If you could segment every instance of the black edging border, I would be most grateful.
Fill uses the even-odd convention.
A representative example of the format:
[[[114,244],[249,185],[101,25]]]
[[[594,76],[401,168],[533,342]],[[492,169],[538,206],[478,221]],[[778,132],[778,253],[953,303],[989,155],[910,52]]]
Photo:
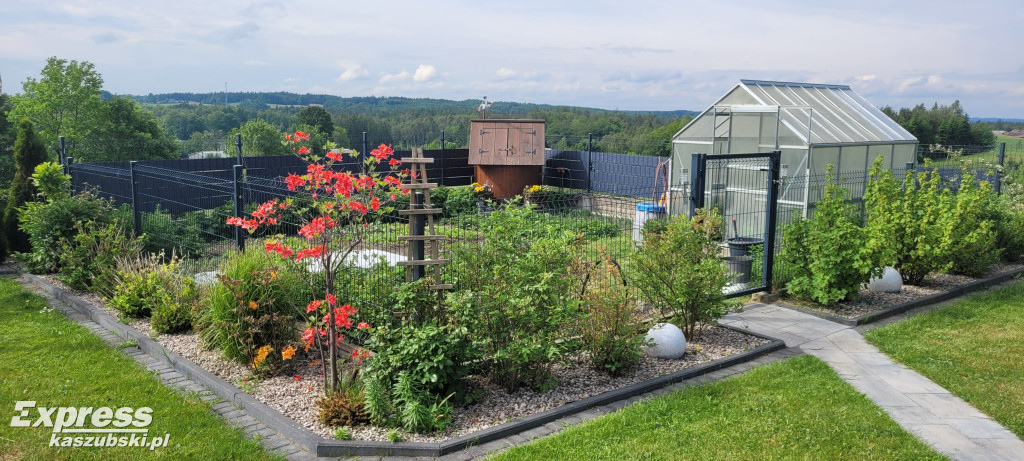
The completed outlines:
[[[122,338],[135,340],[143,351],[155,358],[163,358],[177,371],[206,387],[289,439],[321,457],[356,456],[378,456],[437,457],[519,433],[586,410],[647,393],[666,386],[755,359],[786,347],[782,340],[735,327],[719,325],[725,328],[770,341],[744,352],[610,391],[439,443],[410,442],[346,441],[324,439],[241,390],[172,351],[167,350],[157,342],[75,295],[35,275],[22,272],[22,276],[41,287],[52,296]]]
[[[818,317],[830,321],[853,327],[869,324],[916,308],[949,300],[954,298],[1017,278],[1024,274],[1024,267],[996,274],[987,278],[976,280],[952,289],[896,305],[891,307],[850,318],[793,305],[780,301],[774,302],[779,306]]]

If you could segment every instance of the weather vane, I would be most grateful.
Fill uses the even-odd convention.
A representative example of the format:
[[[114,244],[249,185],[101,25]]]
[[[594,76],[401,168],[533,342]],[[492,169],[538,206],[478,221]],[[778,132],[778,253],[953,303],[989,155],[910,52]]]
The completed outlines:
[[[486,96],[484,96],[480,104],[476,110],[482,114],[482,118],[486,119],[486,112],[492,105],[492,103],[488,101]]]

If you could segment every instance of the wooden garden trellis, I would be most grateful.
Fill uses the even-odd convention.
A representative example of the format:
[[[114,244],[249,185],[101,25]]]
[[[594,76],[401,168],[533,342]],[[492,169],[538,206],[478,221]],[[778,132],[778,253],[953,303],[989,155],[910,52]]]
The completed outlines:
[[[431,205],[429,191],[436,188],[438,184],[428,182],[426,165],[433,163],[434,159],[423,157],[423,148],[412,148],[411,157],[404,157],[400,159],[403,164],[410,165],[410,183],[400,185],[402,189],[411,190],[410,209],[400,210],[398,214],[409,216],[409,236],[399,236],[399,239],[407,242],[407,261],[402,261],[397,264],[406,267],[406,280],[411,281],[419,279],[425,272],[426,267],[432,267],[434,283],[428,287],[435,290],[444,290],[451,289],[453,285],[441,283],[441,266],[448,264],[450,260],[440,258],[440,243],[446,237],[435,234],[435,217],[443,212],[443,208],[436,208]],[[429,243],[429,256],[425,247]],[[426,219],[425,226],[420,223]]]

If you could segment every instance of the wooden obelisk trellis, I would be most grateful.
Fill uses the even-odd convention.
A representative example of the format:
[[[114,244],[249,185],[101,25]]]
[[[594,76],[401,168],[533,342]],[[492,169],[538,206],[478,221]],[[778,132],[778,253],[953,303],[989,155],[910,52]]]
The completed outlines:
[[[441,266],[447,264],[449,260],[439,258],[440,242],[446,238],[442,235],[435,235],[435,216],[441,214],[443,210],[431,206],[429,190],[436,188],[438,184],[428,182],[426,165],[433,163],[434,159],[424,157],[422,148],[413,148],[411,157],[404,157],[400,159],[403,164],[410,165],[410,182],[401,187],[412,191],[410,197],[410,210],[400,210],[398,214],[409,216],[409,235],[398,238],[407,242],[408,247],[407,256],[408,260],[397,263],[406,267],[406,281],[413,281],[422,277],[427,266],[432,266],[434,284],[429,287],[436,290],[452,289],[452,284],[441,284]],[[426,250],[426,243],[429,243],[429,256]]]

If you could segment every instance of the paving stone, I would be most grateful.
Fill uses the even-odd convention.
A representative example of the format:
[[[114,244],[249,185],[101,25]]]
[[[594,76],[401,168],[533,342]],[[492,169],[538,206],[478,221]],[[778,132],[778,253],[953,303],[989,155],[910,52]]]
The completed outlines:
[[[220,413],[222,418],[229,419],[245,415],[247,414],[244,411],[235,409],[237,410],[231,410],[226,412]]]
[[[265,427],[265,428],[257,430],[254,433],[262,437],[270,437],[275,435],[279,435],[277,431],[271,428],[267,427]]]
[[[235,408],[234,404],[228,401],[222,401],[211,406],[211,409],[219,413],[223,410],[229,408]]]
[[[556,421],[563,424],[572,425],[579,424],[583,420],[578,417],[574,415],[568,415]]]
[[[469,461],[473,459],[473,456],[464,450],[455,452],[444,455],[438,458],[439,461]]]
[[[273,450],[293,443],[292,441],[278,434],[279,435],[272,435],[260,441],[267,450]]]
[[[970,439],[1016,439],[1015,435],[998,423],[988,418],[951,418],[942,420],[951,427]],[[1022,451],[1020,456],[1024,456],[1024,451]]]
[[[907,394],[907,397],[941,418],[986,418],[982,413],[970,405],[949,393],[939,394]]]
[[[304,450],[303,450],[286,455],[287,461],[315,461],[319,459],[319,458],[309,452]]]
[[[551,429],[542,426],[519,433],[524,437],[528,439],[533,439],[543,437],[548,435],[551,433]]]
[[[260,422],[248,414],[244,414],[244,415],[236,417],[230,419],[231,424],[236,427],[240,428],[244,428],[250,425]]]
[[[886,365],[869,366],[870,372],[887,382],[901,392],[909,394],[914,393],[922,394],[927,393],[935,393],[944,394],[949,393],[945,389],[927,378],[912,370],[910,370],[901,365],[890,362]]]
[[[994,456],[1000,456],[1008,461],[1019,460],[1024,452],[1024,442],[1015,438],[1013,439],[973,439],[975,443],[983,447]]]
[[[951,456],[956,459],[983,459],[984,457],[978,456],[982,450],[980,446],[949,426],[944,424],[928,424],[924,425],[910,425],[906,426],[907,429],[937,450]]]
[[[303,450],[300,446],[294,443],[289,444],[272,450],[271,451],[275,453],[286,457],[291,454],[302,452]]]

